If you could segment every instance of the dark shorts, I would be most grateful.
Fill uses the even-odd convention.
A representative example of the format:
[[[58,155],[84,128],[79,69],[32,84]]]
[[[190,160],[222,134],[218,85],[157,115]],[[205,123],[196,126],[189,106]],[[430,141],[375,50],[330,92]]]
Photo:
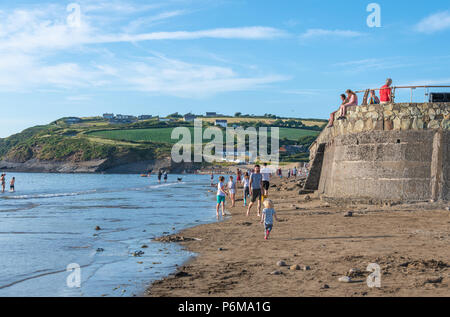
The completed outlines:
[[[259,199],[260,201],[261,199],[261,189],[253,189],[252,193],[252,197],[251,201],[254,202]]]
[[[267,190],[269,190],[270,184],[270,182],[268,181],[263,181],[263,185],[262,183],[264,189]]]
[[[14,190],[15,189],[13,184],[11,187],[10,185],[10,190]]]
[[[271,232],[273,228],[273,224],[265,224],[265,230]]]

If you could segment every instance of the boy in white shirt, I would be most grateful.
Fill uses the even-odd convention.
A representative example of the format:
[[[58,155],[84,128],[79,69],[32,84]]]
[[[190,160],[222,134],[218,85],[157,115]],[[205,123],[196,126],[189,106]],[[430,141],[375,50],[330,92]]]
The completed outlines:
[[[226,196],[228,193],[226,189],[226,187],[224,183],[226,177],[220,176],[219,179],[217,195],[217,199],[216,212],[217,217],[219,220],[219,208],[222,203],[222,216],[225,217],[225,200]]]
[[[262,176],[263,194],[264,196],[268,196],[268,192],[270,185],[270,179],[272,172],[272,170],[271,169],[267,167],[267,163],[264,163],[264,166],[261,171]]]

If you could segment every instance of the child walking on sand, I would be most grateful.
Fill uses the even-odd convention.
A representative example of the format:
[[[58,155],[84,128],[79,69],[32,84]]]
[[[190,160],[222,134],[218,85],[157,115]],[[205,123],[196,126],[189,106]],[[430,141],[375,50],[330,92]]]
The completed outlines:
[[[274,218],[278,221],[275,210],[274,211],[274,206],[273,202],[269,199],[268,199],[264,201],[264,209],[262,213],[261,222],[262,223],[264,223],[265,229],[265,238],[263,239],[268,240],[269,236],[273,228]]]
[[[218,219],[219,217],[219,208],[222,203],[222,215],[224,218],[225,214],[225,200],[227,193],[227,191],[224,183],[225,179],[224,175],[219,177],[219,182],[217,187],[218,189],[217,193],[217,197],[216,214]]]
[[[232,202],[232,207],[235,207],[235,201],[236,187],[236,183],[233,179],[233,176],[231,176],[230,175],[228,184],[227,184],[230,196],[230,198]]]
[[[242,181],[243,189],[243,195],[244,203],[244,207],[247,206],[247,198],[250,194],[249,183],[249,174],[250,173],[246,172]]]

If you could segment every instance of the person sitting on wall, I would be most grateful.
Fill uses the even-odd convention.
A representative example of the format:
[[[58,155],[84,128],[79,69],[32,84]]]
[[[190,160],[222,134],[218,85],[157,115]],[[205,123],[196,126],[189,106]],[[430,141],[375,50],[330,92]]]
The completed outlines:
[[[340,115],[338,119],[336,120],[342,120],[346,118],[347,110],[348,107],[353,106],[357,106],[358,104],[358,98],[356,94],[350,89],[349,89],[346,91],[347,95],[347,102],[341,105],[340,110]]]
[[[340,110],[339,109],[334,112],[330,114],[330,117],[328,126],[329,128],[333,127],[334,122],[336,113]],[[345,104],[346,102],[346,96],[345,94],[341,94],[340,96],[342,101],[341,105]]]
[[[374,90],[371,90],[370,93],[371,95],[370,99],[369,104],[380,104],[380,99],[376,95]]]
[[[390,87],[392,84],[392,79],[388,78],[385,85],[381,87],[380,92],[380,98],[381,104],[386,104],[392,102],[392,88]]]

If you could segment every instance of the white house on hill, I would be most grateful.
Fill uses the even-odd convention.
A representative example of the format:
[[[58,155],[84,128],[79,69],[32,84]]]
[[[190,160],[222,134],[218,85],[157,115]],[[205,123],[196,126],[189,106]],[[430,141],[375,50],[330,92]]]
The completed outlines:
[[[225,128],[227,128],[228,124],[228,121],[226,120],[215,120],[215,126],[221,126]]]

